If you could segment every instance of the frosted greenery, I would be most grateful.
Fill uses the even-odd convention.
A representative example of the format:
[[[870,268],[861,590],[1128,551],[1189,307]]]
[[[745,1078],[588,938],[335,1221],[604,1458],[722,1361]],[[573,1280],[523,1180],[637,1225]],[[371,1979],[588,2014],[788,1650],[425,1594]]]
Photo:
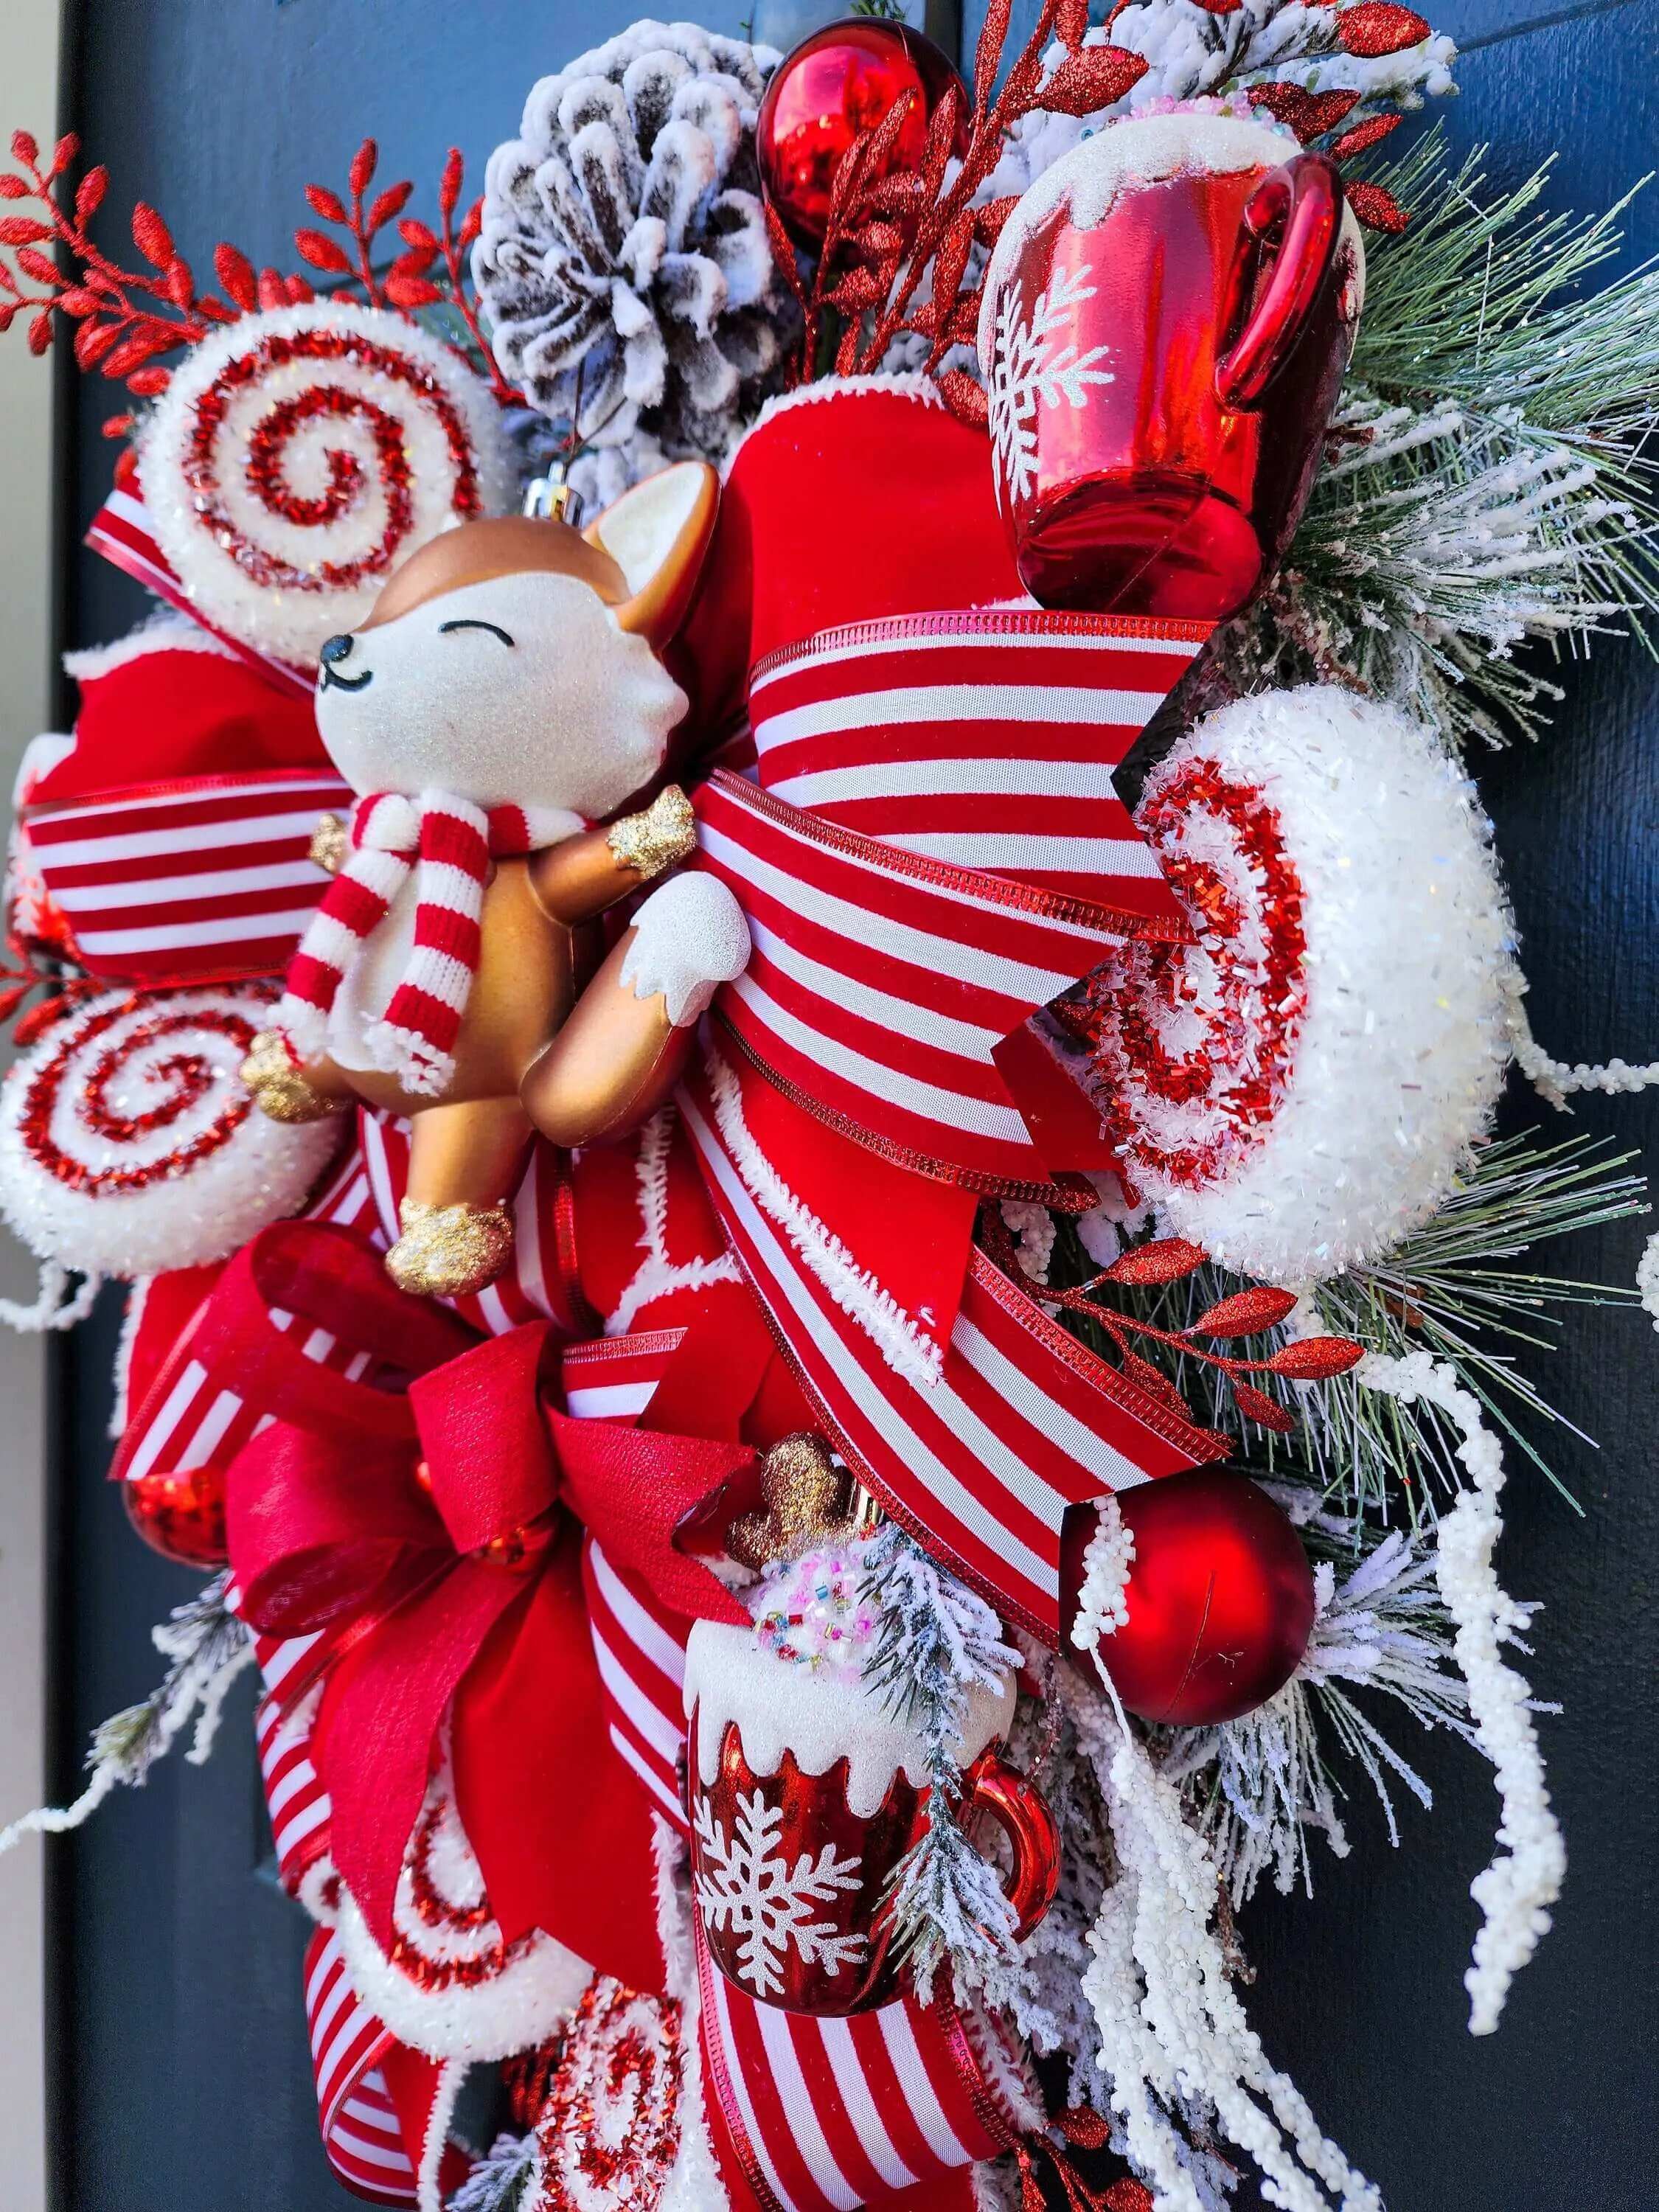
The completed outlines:
[[[1644,266],[1593,291],[1588,283],[1620,252],[1624,203],[1589,220],[1547,211],[1547,166],[1509,191],[1490,185],[1483,149],[1454,168],[1437,131],[1405,156],[1371,173],[1412,215],[1406,232],[1368,240],[1369,289],[1356,353],[1323,469],[1287,560],[1268,595],[1226,633],[1207,677],[1212,688],[1253,690],[1314,678],[1353,683],[1437,722],[1461,744],[1539,734],[1561,696],[1557,665],[1597,635],[1632,630],[1652,645],[1659,608],[1659,508],[1650,454],[1659,417],[1659,269]]]

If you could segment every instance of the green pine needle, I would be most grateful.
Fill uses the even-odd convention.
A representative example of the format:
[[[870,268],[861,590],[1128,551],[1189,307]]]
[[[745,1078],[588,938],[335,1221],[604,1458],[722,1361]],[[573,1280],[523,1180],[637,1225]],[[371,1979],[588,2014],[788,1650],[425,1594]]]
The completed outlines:
[[[1527,1458],[1570,1500],[1571,1495],[1541,1447],[1516,1422],[1575,1430],[1516,1362],[1515,1347],[1554,1347],[1563,1309],[1577,1304],[1634,1305],[1634,1288],[1583,1282],[1523,1264],[1540,1243],[1646,1212],[1644,1179],[1625,1171],[1636,1157],[1584,1136],[1545,1145],[1531,1131],[1483,1146],[1468,1176],[1433,1218],[1382,1262],[1322,1284],[1315,1295],[1322,1326],[1390,1357],[1423,1349],[1448,1362]],[[1224,1379],[1200,1362],[1176,1358],[1169,1371],[1201,1420],[1241,1436],[1241,1459],[1260,1474],[1307,1484],[1356,1522],[1369,1511],[1416,1526],[1433,1520],[1439,1498],[1458,1494],[1457,1437],[1432,1406],[1407,1406],[1346,1376],[1311,1387],[1259,1376],[1256,1383],[1298,1417],[1297,1432],[1285,1437],[1241,1422]],[[1182,1281],[1154,1288],[1114,1286],[1109,1294],[1135,1316],[1176,1330],[1242,1283],[1225,1271],[1210,1265]],[[1059,1223],[1051,1279],[1063,1288],[1098,1274],[1069,1222]],[[1109,1358],[1108,1340],[1085,1317],[1061,1315],[1087,1343]],[[1258,1340],[1269,1350],[1284,1338],[1272,1331]]]
[[[1461,744],[1540,734],[1562,694],[1547,656],[1582,653],[1593,635],[1631,630],[1653,647],[1659,635],[1659,500],[1651,468],[1659,425],[1659,266],[1643,267],[1583,297],[1583,284],[1619,251],[1624,202],[1599,217],[1553,216],[1540,209],[1548,165],[1510,191],[1489,185],[1480,149],[1454,171],[1438,131],[1376,176],[1413,215],[1403,234],[1370,242],[1368,296],[1330,452],[1284,567],[1263,600],[1222,635],[1207,681],[1218,692],[1317,680],[1346,682],[1436,723]]]

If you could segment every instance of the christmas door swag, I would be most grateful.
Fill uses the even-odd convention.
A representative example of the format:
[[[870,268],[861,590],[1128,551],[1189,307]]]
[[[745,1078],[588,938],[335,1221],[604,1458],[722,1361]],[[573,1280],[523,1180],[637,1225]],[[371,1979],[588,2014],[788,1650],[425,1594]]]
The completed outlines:
[[[1566,1864],[1514,1644],[1528,1618],[1492,1571],[1510,1412],[1551,1417],[1516,1343],[1553,1297],[1531,1247],[1641,1208],[1625,1158],[1494,1121],[1511,1064],[1553,1109],[1659,1070],[1561,1066],[1530,1037],[1516,931],[1468,757],[1542,732],[1559,693],[1542,650],[1653,617],[1654,276],[1594,283],[1617,238],[1395,126],[1454,88],[1454,46],[1406,7],[1254,0],[1048,0],[1018,52],[993,0],[970,74],[881,10],[823,27],[791,53],[647,20],[538,81],[473,203],[454,154],[429,206],[361,149],[342,192],[313,185],[292,272],[219,246],[207,290],[153,209],[115,246],[104,170],[19,136],[0,185],[0,316],[131,395],[94,544],[156,599],[131,636],[70,659],[78,719],[32,748],[19,787],[7,891],[19,1060],[0,1095],[0,1209],[42,1263],[26,1327],[70,1327],[110,1277],[129,1285],[113,1473],[140,1534],[215,1578],[157,1632],[164,1682],[97,1733],[81,1800],[7,1832],[72,1827],[184,1735],[205,1759],[235,1674],[258,1668],[257,1738],[283,1883],[314,1923],[302,1985],[327,2159],[356,2195],[425,2212],[847,2212],[857,2204],[1217,2212],[1249,2166],[1292,2212],[1379,2204],[1246,2024],[1232,1913],[1263,1880],[1304,1885],[1357,1764],[1393,1834],[1401,1719],[1452,1730],[1492,1765],[1501,1814],[1466,1984],[1482,2034],[1547,1928]]]

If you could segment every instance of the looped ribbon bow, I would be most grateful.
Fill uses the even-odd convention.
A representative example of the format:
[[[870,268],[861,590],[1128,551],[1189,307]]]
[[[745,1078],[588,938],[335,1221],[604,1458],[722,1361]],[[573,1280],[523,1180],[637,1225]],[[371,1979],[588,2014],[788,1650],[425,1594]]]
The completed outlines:
[[[746,1446],[696,1437],[613,1431],[544,1406],[541,1391],[554,1333],[542,1322],[483,1340],[451,1313],[392,1286],[376,1252],[349,1231],[325,1224],[287,1222],[264,1231],[228,1268],[195,1330],[190,1354],[271,1420],[235,1460],[228,1476],[228,1544],[245,1619],[267,1636],[320,1638],[283,1693],[291,1701],[323,1681],[312,1753],[330,1796],[331,1858],[378,1942],[391,1949],[398,1881],[447,1714],[458,1808],[505,1944],[539,1927],[600,1970],[643,1990],[660,1988],[650,1825],[641,1791],[609,1740],[580,1582],[580,1527],[589,1527],[613,1561],[641,1572],[666,1606],[691,1615],[745,1623],[749,1616],[711,1573],[672,1547],[677,1523],[753,1458]],[[305,1323],[355,1354],[342,1372],[332,1348]]]

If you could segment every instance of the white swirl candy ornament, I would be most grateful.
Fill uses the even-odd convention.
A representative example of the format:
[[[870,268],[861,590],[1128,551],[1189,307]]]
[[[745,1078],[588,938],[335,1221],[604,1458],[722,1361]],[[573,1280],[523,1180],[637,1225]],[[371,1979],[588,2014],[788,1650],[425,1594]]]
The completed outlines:
[[[312,664],[325,638],[360,624],[392,569],[452,524],[501,512],[511,503],[512,472],[499,410],[486,386],[449,347],[398,315],[341,302],[321,301],[246,316],[203,341],[176,371],[142,436],[138,468],[156,540],[203,617],[243,641],[291,663]]]
[[[9,1073],[0,1091],[0,1215],[40,1259],[88,1274],[133,1278],[209,1262],[234,1252],[269,1223],[297,1212],[328,1164],[342,1132],[338,1120],[290,1127],[256,1112],[238,1074],[275,994],[264,986],[228,986],[165,992],[99,994],[53,1025]]]
[[[1096,976],[1067,1026],[1085,1028],[1093,1050],[1087,1079],[1139,1195],[1155,1204],[1162,1224],[1240,1273],[1293,1288],[1376,1260],[1432,1214],[1488,1127],[1510,1053],[1503,980],[1512,951],[1512,923],[1474,787],[1429,730],[1401,713],[1336,688],[1310,688],[1237,701],[1200,723],[1149,777],[1136,817],[1194,926],[1191,946],[1126,945]]]

